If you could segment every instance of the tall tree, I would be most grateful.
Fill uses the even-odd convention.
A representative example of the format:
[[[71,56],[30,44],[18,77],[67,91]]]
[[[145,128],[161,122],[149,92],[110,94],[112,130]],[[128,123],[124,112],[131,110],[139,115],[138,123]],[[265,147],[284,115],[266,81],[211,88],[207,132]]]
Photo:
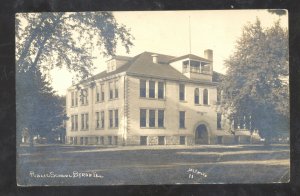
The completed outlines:
[[[53,89],[46,79],[47,75],[42,75],[55,67],[60,68],[64,67],[68,70],[75,73],[77,81],[90,77],[94,68],[93,61],[92,50],[98,47],[104,57],[114,55],[117,44],[122,44],[128,52],[130,47],[133,45],[129,29],[118,23],[111,12],[73,12],[71,13],[17,13],[15,22],[16,28],[16,92],[18,140],[23,129],[28,127],[31,137],[38,134],[44,136],[61,124],[64,118],[63,106],[60,98],[55,95]]]
[[[118,43],[122,44],[128,52],[130,47],[133,45],[132,41],[133,37],[130,35],[129,30],[124,25],[118,24],[111,12],[73,12],[71,13],[18,13],[16,17],[16,59],[17,71],[26,70],[31,66],[47,71],[56,67],[60,68],[65,67],[70,71],[74,71],[79,79],[85,78],[91,75],[94,67],[92,61],[91,51],[96,48],[99,48],[103,56],[107,56],[114,55],[116,47]]]
[[[34,67],[30,67],[30,69],[26,71],[17,72],[16,79],[16,98],[17,120],[18,137],[20,140],[22,131],[26,128],[28,129],[31,142],[33,137],[38,135],[42,137],[46,137],[51,131],[62,125],[63,121],[66,120],[64,106],[60,97],[56,95],[53,89],[50,84],[46,79],[46,76],[42,74],[40,70]]]
[[[263,29],[258,18],[255,23],[244,26],[241,37],[237,40],[235,52],[224,62],[227,69],[227,73],[222,84],[222,88],[224,92],[224,98],[223,106],[228,112],[229,118],[233,119],[239,117],[241,119],[245,116],[251,116],[252,128],[256,128],[260,130],[261,134],[267,139],[283,131],[287,132],[289,129],[289,98],[288,77],[289,73],[288,64],[288,34],[287,29],[282,28],[279,21],[275,22],[273,26],[269,28]]]

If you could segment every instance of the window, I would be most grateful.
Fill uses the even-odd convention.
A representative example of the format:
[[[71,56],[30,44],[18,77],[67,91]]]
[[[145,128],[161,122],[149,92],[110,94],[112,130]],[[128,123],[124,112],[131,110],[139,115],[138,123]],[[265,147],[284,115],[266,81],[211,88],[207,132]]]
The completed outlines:
[[[190,63],[190,72],[199,73],[201,73],[201,66],[199,61],[197,61],[191,60]]]
[[[140,80],[140,97],[146,97],[146,80]]]
[[[180,136],[180,145],[185,145],[186,141],[186,137],[184,136]]]
[[[96,128],[100,128],[100,113],[98,112],[96,112]]]
[[[101,111],[101,121],[100,128],[104,128],[104,111]]]
[[[148,137],[146,136],[140,136],[140,145],[147,145],[148,142],[147,141]]]
[[[149,110],[149,127],[155,127],[155,110]]]
[[[209,90],[205,89],[203,91],[203,103],[204,105],[208,105],[208,91]]]
[[[185,73],[187,73],[188,72],[189,60],[185,60],[187,61],[183,61],[183,63],[181,64],[183,64],[182,68],[183,68],[182,72]]]
[[[217,129],[221,129],[222,128],[221,124],[222,118],[222,114],[221,113],[217,113]]]
[[[71,106],[73,107],[75,104],[74,96],[74,92],[71,92]]]
[[[75,126],[74,121],[74,116],[72,114],[71,119],[71,129],[73,132],[74,128],[74,124]]]
[[[85,124],[84,118],[84,114],[81,114],[81,130],[84,130],[85,126],[85,125],[84,122]]]
[[[114,136],[114,141],[115,145],[118,145],[118,136]]]
[[[179,127],[181,128],[185,128],[185,112],[184,111],[180,111],[179,114],[180,118],[179,116]]]
[[[80,94],[81,100],[81,105],[85,105],[88,104],[88,89],[82,89],[81,92],[81,96]]]
[[[158,136],[158,145],[165,145],[165,136]]]
[[[199,90],[197,87],[194,92],[194,102],[195,104],[199,104]]]
[[[119,84],[117,83],[120,81],[116,80],[115,83],[115,98],[118,98],[118,88]]]
[[[158,110],[158,127],[164,127],[164,110]]]
[[[101,97],[101,101],[104,101],[104,84],[102,84],[100,85]]]
[[[78,106],[78,92],[76,90],[75,95],[75,106]]]
[[[85,117],[85,128],[88,129],[89,127],[89,123],[88,122],[89,118],[88,120],[88,114],[86,112]]]
[[[75,131],[79,130],[78,129],[78,115],[75,115]]]
[[[112,128],[113,126],[113,110],[109,110],[109,127]]]
[[[108,144],[111,145],[112,145],[112,136],[108,136]]]
[[[114,111],[115,121],[115,127],[117,128],[119,124],[118,117],[118,110],[116,110]]]
[[[181,101],[185,100],[185,85],[183,84],[179,84],[179,98]]]
[[[96,86],[96,102],[99,102],[100,101],[100,97],[99,86]]]
[[[158,82],[158,99],[163,99],[164,97],[164,82]]]
[[[112,88],[113,83],[111,82],[109,82],[109,99],[113,99],[113,86]]]
[[[149,81],[149,98],[155,98],[155,81]]]
[[[81,114],[81,130],[87,130],[89,128],[88,119],[88,113],[84,114]]]
[[[146,127],[146,109],[140,109],[140,127]]]

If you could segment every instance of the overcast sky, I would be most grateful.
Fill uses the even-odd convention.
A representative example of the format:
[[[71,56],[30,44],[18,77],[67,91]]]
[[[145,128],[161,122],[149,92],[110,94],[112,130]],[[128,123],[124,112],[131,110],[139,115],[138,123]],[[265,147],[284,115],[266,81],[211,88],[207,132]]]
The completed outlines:
[[[113,12],[117,22],[125,25],[131,29],[131,33],[135,38],[134,45],[131,49],[130,54],[126,54],[125,49],[118,45],[117,52],[118,55],[134,56],[146,51],[176,56],[181,56],[189,53],[189,18],[190,16],[191,36],[191,53],[203,57],[203,50],[212,48],[214,57],[214,70],[221,73],[225,73],[224,61],[233,53],[236,41],[240,36],[242,31],[242,27],[249,22],[253,23],[258,16],[263,27],[269,27],[273,25],[274,21],[278,20],[279,16],[267,12],[267,10],[245,10],[241,11],[233,10],[225,11],[160,11],[128,12]],[[55,70],[51,71],[52,79],[52,85],[59,95],[65,95],[67,89],[72,83],[72,75],[65,70]],[[97,68],[95,74],[106,69],[105,59],[100,55],[100,51],[94,51],[95,59],[94,63]],[[282,27],[288,27],[288,15],[280,17]]]

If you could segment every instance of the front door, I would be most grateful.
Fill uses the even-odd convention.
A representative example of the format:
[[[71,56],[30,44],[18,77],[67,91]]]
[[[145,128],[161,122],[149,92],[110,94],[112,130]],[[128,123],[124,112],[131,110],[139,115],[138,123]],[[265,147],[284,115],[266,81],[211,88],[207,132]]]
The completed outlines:
[[[203,124],[199,125],[196,129],[195,134],[195,144],[209,144],[209,140],[207,127]]]

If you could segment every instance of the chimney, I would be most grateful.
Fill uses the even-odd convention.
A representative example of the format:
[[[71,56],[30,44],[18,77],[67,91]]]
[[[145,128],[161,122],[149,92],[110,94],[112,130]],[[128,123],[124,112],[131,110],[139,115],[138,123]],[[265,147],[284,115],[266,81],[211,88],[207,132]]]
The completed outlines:
[[[153,63],[158,63],[158,56],[159,55],[155,54],[150,55],[152,56]]]
[[[210,64],[210,73],[213,74],[213,50],[209,49],[205,49],[207,50],[204,50],[204,58],[208,59],[208,60],[212,61]]]

